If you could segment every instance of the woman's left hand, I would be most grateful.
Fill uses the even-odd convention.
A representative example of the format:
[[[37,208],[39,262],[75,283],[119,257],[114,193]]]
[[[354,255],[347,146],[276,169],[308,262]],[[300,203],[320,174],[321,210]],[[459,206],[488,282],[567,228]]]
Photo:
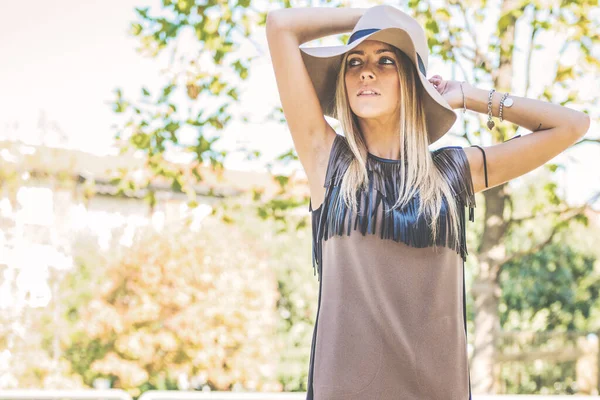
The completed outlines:
[[[451,107],[453,109],[459,108],[463,107],[463,94],[460,86],[461,82],[453,80],[445,80],[439,75],[435,75],[428,79],[433,85],[435,89],[441,94]],[[466,81],[463,85],[463,90],[466,90]]]

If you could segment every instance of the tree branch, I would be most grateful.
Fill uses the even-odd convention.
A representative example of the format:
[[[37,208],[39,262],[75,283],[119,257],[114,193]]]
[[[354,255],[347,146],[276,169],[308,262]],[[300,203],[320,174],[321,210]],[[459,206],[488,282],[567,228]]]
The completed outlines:
[[[508,256],[500,260],[497,265],[501,267],[507,263],[523,257],[527,255],[533,254],[541,250],[550,243],[554,237],[560,230],[565,225],[563,224],[581,213],[577,212],[562,220],[554,226],[551,232],[545,240],[530,248],[526,250],[514,252]],[[500,271],[499,270],[497,275],[498,276]]]
[[[538,31],[538,27],[534,27],[531,34],[529,44],[529,48],[527,56],[526,69],[525,67],[526,72],[525,81],[525,87],[524,91],[526,97],[529,91],[530,86],[531,68],[532,55],[534,50],[535,37]],[[534,15],[532,23],[534,25],[537,20],[535,15],[536,7],[534,10]]]
[[[507,228],[515,225],[520,224],[526,221],[534,219],[541,216],[547,216],[553,214],[563,214],[567,212],[575,210],[581,207],[569,207],[567,208],[551,210],[542,213],[532,214],[526,216],[518,218],[511,218],[506,224]]]
[[[483,61],[484,66],[488,68],[487,73],[490,72],[489,68],[491,68],[492,64],[491,60],[479,51],[479,46],[476,39],[477,36],[474,31],[468,20],[467,11],[461,1],[457,1],[456,3],[461,11],[464,18],[466,31],[469,35],[475,46],[474,50],[475,54],[475,58],[473,61],[475,67],[477,67],[477,61]]]
[[[514,260],[539,251],[551,242],[553,238],[566,224],[570,220],[587,211],[600,214],[600,211],[594,210],[590,205],[596,203],[600,198],[600,192],[597,192],[587,201],[582,206],[567,208],[563,214],[570,211],[574,211],[572,214],[562,219],[557,223],[555,225],[546,240],[527,250],[519,251],[513,253],[501,260],[496,264],[500,266],[500,268],[507,263]],[[518,219],[515,221],[520,221],[531,218],[527,217],[525,218]],[[547,213],[548,214],[557,211],[555,210]],[[516,220],[511,220],[510,223]]]
[[[600,144],[600,138],[595,139],[593,138],[585,138],[579,141],[574,144],[573,145],[573,146],[581,144],[587,142],[592,143],[596,143]]]

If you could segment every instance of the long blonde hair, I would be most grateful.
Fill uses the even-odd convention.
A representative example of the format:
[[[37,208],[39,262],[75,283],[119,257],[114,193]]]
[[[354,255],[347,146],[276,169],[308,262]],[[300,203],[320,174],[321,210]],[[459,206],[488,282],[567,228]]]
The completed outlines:
[[[437,241],[437,221],[441,213],[442,199],[447,199],[450,227],[454,235],[446,235],[455,238],[455,246],[459,245],[459,211],[457,203],[449,183],[435,166],[433,158],[428,148],[429,143],[426,132],[426,122],[421,92],[423,88],[413,64],[407,55],[394,46],[398,61],[397,66],[400,85],[399,125],[400,157],[400,176],[397,181],[404,183],[399,190],[399,197],[391,209],[383,212],[391,212],[396,208],[402,208],[419,192],[420,199],[417,218],[424,213],[431,229],[434,246]],[[366,167],[367,147],[357,122],[357,117],[350,108],[345,82],[346,64],[348,53],[345,53],[336,82],[335,104],[337,115],[350,149],[354,156],[343,176],[341,192],[346,205],[356,212],[357,206],[356,191],[368,187],[369,180]]]

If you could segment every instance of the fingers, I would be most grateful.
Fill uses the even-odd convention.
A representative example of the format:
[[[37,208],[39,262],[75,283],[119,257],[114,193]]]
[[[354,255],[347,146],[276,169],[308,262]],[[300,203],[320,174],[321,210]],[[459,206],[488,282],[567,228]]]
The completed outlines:
[[[443,81],[439,75],[434,75],[434,76],[429,79],[429,80],[439,93],[441,90],[441,86]]]

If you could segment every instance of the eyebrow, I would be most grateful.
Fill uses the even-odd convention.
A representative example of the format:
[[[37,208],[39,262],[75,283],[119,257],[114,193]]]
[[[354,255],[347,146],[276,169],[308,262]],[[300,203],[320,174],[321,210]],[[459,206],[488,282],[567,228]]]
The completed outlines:
[[[374,53],[379,54],[383,52],[388,52],[393,53],[393,51],[389,49],[385,48],[380,48],[382,49],[379,49]],[[347,55],[349,56],[353,54],[365,55],[365,52],[361,50],[355,50],[357,51],[352,51]]]

